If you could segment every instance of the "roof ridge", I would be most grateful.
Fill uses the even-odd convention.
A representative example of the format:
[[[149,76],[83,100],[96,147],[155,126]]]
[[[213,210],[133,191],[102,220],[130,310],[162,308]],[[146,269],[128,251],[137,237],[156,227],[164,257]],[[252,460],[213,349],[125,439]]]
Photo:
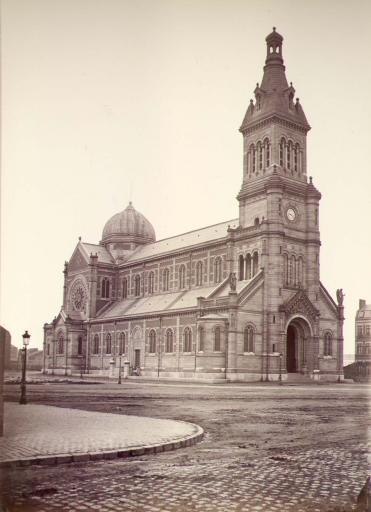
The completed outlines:
[[[176,235],[175,235],[158,240],[152,243],[156,243],[172,239],[172,238],[176,238],[192,233],[199,231],[217,226],[230,222],[239,221],[238,217],[233,219],[217,223],[204,227],[195,229]]]

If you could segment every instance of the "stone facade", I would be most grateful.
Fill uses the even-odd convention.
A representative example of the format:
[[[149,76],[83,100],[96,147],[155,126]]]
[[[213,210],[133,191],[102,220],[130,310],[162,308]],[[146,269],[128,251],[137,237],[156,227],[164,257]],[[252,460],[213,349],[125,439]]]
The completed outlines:
[[[99,245],[79,242],[69,262],[65,262],[63,304],[60,314],[51,323],[44,326],[45,371],[52,373],[68,373],[82,371],[116,376],[125,361],[140,374],[150,377],[216,379],[247,381],[287,379],[300,373],[304,378],[339,380],[343,379],[343,314],[342,299],[336,304],[320,281],[319,192],[307,176],[306,153],[306,136],[310,128],[299,100],[294,101],[295,89],[287,83],[282,54],[282,37],[274,30],[266,39],[267,53],[262,82],[254,89],[255,101],[251,100],[240,129],[244,148],[242,184],[238,197],[239,218],[156,242],[153,226],[131,204],[107,222]]]

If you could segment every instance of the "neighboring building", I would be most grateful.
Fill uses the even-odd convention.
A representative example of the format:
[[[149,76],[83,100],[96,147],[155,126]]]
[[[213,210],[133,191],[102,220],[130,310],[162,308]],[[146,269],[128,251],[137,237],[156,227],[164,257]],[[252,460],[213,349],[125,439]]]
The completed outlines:
[[[310,127],[292,85],[287,82],[282,54],[282,37],[275,30],[266,38],[267,53],[262,82],[254,89],[255,101],[251,100],[240,129],[243,137],[243,155],[242,185],[238,195],[239,217],[231,220],[156,242],[154,229],[150,222],[130,204],[125,210],[115,215],[105,224],[100,245],[79,242],[64,269],[63,307],[51,324],[44,324],[45,372],[69,374],[83,367],[88,372],[116,376],[122,357],[148,377],[228,379],[235,381],[277,380],[281,373],[284,380],[298,373],[309,378],[335,380],[343,379],[343,318],[342,295],[338,306],[320,281],[319,192],[307,174],[306,136]]]
[[[357,381],[367,381],[371,380],[371,305],[366,304],[366,300],[360,299],[359,302],[359,308],[356,314],[355,323],[355,362],[344,367],[344,373],[347,378],[351,378]]]
[[[42,370],[43,366],[43,351],[36,348],[32,348],[27,350],[27,369],[30,370]]]

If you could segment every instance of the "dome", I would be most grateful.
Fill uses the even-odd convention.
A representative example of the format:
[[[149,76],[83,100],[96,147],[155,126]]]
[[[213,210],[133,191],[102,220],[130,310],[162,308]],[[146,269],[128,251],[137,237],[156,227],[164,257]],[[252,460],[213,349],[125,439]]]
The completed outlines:
[[[126,209],[121,212],[114,215],[107,221],[104,227],[102,237],[102,242],[121,241],[132,241],[144,243],[154,242],[156,239],[154,228],[151,224],[140,212],[136,211],[131,202],[130,202]]]

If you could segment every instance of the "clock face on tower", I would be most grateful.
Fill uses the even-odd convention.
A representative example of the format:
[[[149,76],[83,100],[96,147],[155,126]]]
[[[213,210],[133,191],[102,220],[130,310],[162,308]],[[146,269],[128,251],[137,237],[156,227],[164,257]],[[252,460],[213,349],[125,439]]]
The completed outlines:
[[[297,214],[294,208],[290,207],[289,207],[286,212],[286,216],[287,218],[290,222],[294,222],[296,220]]]

